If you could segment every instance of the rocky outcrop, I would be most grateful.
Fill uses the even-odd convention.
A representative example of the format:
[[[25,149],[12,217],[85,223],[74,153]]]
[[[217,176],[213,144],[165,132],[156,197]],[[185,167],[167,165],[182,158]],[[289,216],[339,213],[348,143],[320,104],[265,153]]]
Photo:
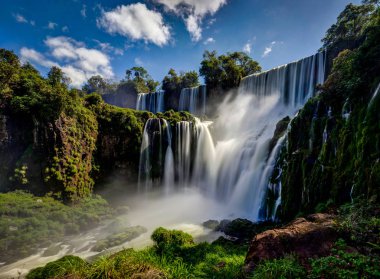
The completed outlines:
[[[304,218],[298,218],[284,227],[265,231],[255,236],[250,245],[248,253],[246,257],[244,269],[248,272],[252,271],[260,261],[280,258],[288,254],[294,254],[299,257],[301,261],[315,256],[322,256],[328,254],[338,236],[334,221],[334,216],[326,214],[314,214]]]

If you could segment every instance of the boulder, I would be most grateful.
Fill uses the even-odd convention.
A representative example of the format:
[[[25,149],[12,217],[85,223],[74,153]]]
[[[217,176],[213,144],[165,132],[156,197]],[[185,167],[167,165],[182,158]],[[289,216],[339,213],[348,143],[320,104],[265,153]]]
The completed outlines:
[[[244,268],[246,272],[251,272],[260,261],[280,258],[288,254],[294,254],[302,261],[315,256],[324,256],[329,253],[338,236],[334,220],[334,216],[327,214],[314,214],[304,218],[298,218],[284,227],[277,229],[268,230],[256,235],[251,242],[248,253],[245,260],[245,264]]]

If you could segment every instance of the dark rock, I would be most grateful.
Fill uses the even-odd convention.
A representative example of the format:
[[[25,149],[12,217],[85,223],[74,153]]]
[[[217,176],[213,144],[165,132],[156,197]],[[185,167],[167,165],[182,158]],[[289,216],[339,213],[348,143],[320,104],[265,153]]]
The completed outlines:
[[[328,254],[332,247],[338,236],[333,217],[332,215],[324,214],[314,214],[304,218],[298,218],[284,227],[265,231],[255,236],[250,245],[248,253],[246,257],[244,269],[248,272],[252,271],[260,261],[280,258],[288,254],[295,254],[302,261],[315,256],[324,256]]]

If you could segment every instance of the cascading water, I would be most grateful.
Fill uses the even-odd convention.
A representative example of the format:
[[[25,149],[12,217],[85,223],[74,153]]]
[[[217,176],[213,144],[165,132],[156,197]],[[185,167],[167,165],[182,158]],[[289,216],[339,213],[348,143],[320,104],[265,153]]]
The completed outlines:
[[[193,114],[196,115],[205,115],[206,113],[206,86],[202,85],[201,86],[190,88],[185,88],[181,90],[179,105],[179,111],[188,111]]]
[[[163,91],[158,91],[160,92],[150,93],[142,93],[138,94],[137,99],[136,110],[147,111],[154,112],[152,113],[162,112],[165,110],[164,101],[164,96],[165,92]]]
[[[216,115],[219,115],[212,125],[213,138],[209,130],[210,122],[205,123],[195,119],[194,123],[184,121],[178,122],[172,138],[172,144],[174,152],[174,161],[167,160],[170,164],[175,163],[169,167],[175,170],[174,183],[178,187],[188,187],[199,188],[206,196],[223,203],[224,214],[230,216],[246,217],[254,221],[265,219],[274,218],[281,201],[281,185],[276,187],[276,198],[274,207],[270,212],[266,209],[268,188],[274,187],[269,182],[279,152],[285,140],[285,136],[281,137],[273,149],[269,151],[270,143],[278,121],[288,115],[294,116],[296,112],[316,91],[316,85],[324,82],[326,53],[319,53],[313,56],[274,69],[263,73],[249,76],[243,79],[240,85],[237,96],[227,97],[220,106]],[[182,90],[180,109],[200,111],[195,101],[196,89]],[[142,151],[147,144],[143,140]],[[153,136],[148,137],[144,135],[144,140]]]
[[[170,172],[165,170],[165,163],[166,157],[169,161],[172,157],[171,150],[171,138],[170,127],[165,119],[153,118],[147,120],[144,129],[140,153],[139,176],[139,186],[140,190],[142,187],[146,190],[150,189],[153,185],[161,183],[161,178],[164,177],[164,172]]]
[[[369,106],[373,103],[374,99],[376,98],[380,91],[380,82],[375,90],[373,95],[370,101]]]

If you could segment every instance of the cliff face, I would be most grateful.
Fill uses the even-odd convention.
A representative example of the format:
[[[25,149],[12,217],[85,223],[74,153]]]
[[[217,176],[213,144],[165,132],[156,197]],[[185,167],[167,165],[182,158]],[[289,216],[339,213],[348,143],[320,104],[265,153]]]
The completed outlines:
[[[334,204],[338,205],[356,198],[363,198],[371,202],[379,201],[380,169],[380,116],[378,112],[380,108],[380,100],[379,95],[374,96],[380,80],[380,26],[369,30],[366,38],[359,48],[352,50],[343,50],[334,61],[331,72],[319,95],[311,99],[291,122],[287,143],[283,148],[271,181],[278,187],[282,186],[282,204],[279,214],[282,219],[288,220],[300,213],[307,213],[322,210],[327,206]]]
[[[85,108],[81,108],[82,115],[80,111],[71,117],[62,112],[56,121],[44,122],[32,116],[26,117],[11,115],[1,115],[0,136],[0,158],[1,162],[0,171],[1,191],[17,189],[23,189],[38,193],[55,192],[70,200],[74,200],[88,195],[91,191],[94,183],[90,175],[92,168],[92,162],[98,130],[98,126],[92,113]]]

